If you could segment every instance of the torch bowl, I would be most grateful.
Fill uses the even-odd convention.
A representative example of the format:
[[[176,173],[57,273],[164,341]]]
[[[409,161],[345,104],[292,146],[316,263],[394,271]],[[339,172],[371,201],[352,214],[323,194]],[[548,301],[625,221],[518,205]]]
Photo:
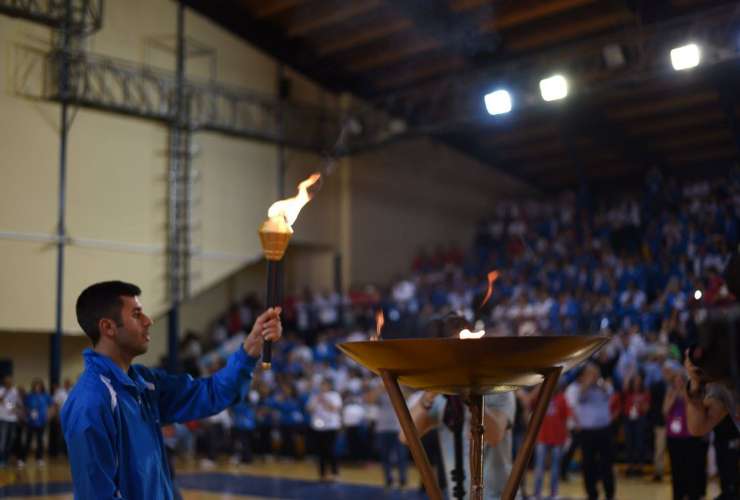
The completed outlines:
[[[383,369],[398,378],[398,383],[417,389],[434,391],[446,394],[481,394],[514,390],[520,387],[536,385],[542,382],[547,374],[558,367],[566,371],[587,358],[610,340],[606,336],[529,336],[525,337],[484,337],[480,339],[458,339],[450,338],[385,340],[341,343],[337,346],[348,356],[377,374]]]

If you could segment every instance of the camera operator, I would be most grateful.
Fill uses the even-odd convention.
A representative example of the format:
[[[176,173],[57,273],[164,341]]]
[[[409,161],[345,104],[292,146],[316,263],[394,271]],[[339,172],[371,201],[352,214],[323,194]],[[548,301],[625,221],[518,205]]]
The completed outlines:
[[[703,436],[711,432],[728,414],[740,431],[740,409],[737,389],[733,387],[729,380],[719,380],[710,382],[705,375],[703,370],[695,365],[692,361],[689,351],[687,350],[684,363],[689,379],[685,387],[687,406],[687,423],[689,432],[695,436]]]
[[[698,345],[685,351],[685,359],[684,363],[689,379],[685,389],[687,405],[688,431],[695,436],[703,436],[710,432],[728,415],[740,431],[740,382],[738,376],[738,364],[740,356],[740,306],[737,301],[740,296],[740,252],[732,255],[725,268],[723,278],[713,273],[703,302],[712,309],[699,308],[695,313],[698,330]],[[699,293],[697,299],[703,296]]]
[[[714,430],[715,440],[715,448],[717,452],[717,464],[720,474],[721,495],[716,499],[738,499],[738,476],[737,433],[740,428],[740,410],[738,392],[730,379],[715,379],[706,375],[705,371],[695,365],[688,351],[684,363],[689,379],[683,387],[684,398],[686,402],[686,415],[688,432],[694,436],[703,436]]]

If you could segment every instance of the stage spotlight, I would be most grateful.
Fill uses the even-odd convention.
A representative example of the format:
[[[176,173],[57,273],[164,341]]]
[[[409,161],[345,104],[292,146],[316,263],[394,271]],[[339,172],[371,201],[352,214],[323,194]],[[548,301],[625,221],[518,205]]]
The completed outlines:
[[[701,58],[701,52],[699,46],[693,43],[675,48],[670,51],[671,62],[674,69],[678,71],[692,68],[699,65]]]
[[[558,74],[541,80],[539,86],[540,84],[541,95],[544,101],[552,101],[565,98],[568,94],[568,81],[561,75]]]
[[[697,289],[694,293],[694,299],[698,301],[699,300],[701,300],[702,296],[703,296],[702,291]]]
[[[489,93],[484,96],[484,101],[487,111],[491,115],[496,115],[510,112],[512,108],[512,103],[511,96],[507,90],[497,90],[496,91]]]

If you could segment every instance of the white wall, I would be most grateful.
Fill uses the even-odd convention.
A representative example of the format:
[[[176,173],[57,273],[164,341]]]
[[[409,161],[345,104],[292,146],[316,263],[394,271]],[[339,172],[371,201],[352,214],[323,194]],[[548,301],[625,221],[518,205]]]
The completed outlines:
[[[424,138],[394,144],[383,149],[356,156],[351,159],[351,177],[349,181],[351,195],[351,279],[354,284],[369,282],[384,283],[398,273],[408,272],[414,256],[420,248],[455,242],[465,249],[471,244],[476,220],[489,213],[496,199],[527,192],[527,188],[520,183],[443,145],[437,144]]]
[[[295,234],[286,259],[286,285],[295,291],[308,284],[316,288],[333,287],[333,255],[342,253],[344,283],[380,282],[407,268],[419,245],[457,240],[463,245],[469,240],[473,222],[498,196],[522,190],[519,184],[443,146],[423,140],[403,143],[342,161],[294,226]],[[71,336],[63,340],[65,375],[80,368],[79,352],[87,343],[75,322],[73,307],[78,293],[91,282],[114,278],[132,281],[142,286],[145,308],[158,320],[153,329],[154,339],[144,362],[155,362],[166,351],[166,232],[168,130],[164,125],[141,119],[80,108],[69,134],[67,220],[68,235],[86,243],[67,246],[64,273],[64,330]],[[56,233],[60,106],[18,95],[18,81],[24,81],[30,89],[40,88],[44,67],[28,65],[28,45],[44,52],[50,49],[51,31],[32,23],[0,16],[0,265],[0,351],[7,352],[19,345],[17,366],[32,367],[47,375],[48,333],[54,329],[56,268],[56,247],[47,240]],[[262,293],[264,266],[256,230],[276,196],[277,151],[274,145],[199,132],[192,137],[198,153],[192,164],[199,175],[195,190],[193,243],[204,252],[193,260],[192,301],[182,307],[182,328],[203,329],[233,297],[251,289]],[[155,41],[174,45],[176,3],[169,0],[107,0],[102,30],[84,42],[88,50],[138,63],[174,69],[174,52],[152,48]],[[193,12],[185,17],[187,36],[215,50],[217,82],[273,94],[278,66],[271,58]],[[292,195],[299,180],[322,166],[319,156],[293,150],[287,151],[286,194]],[[293,80],[291,99],[337,108],[339,99],[287,68],[286,75]],[[187,77],[203,79],[210,77],[209,59],[188,59]]]

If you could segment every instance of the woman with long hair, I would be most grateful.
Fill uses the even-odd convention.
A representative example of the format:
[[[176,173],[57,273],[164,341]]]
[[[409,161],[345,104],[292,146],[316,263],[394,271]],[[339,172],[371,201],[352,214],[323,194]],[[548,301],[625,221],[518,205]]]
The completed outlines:
[[[671,373],[665,398],[663,404],[663,411],[666,421],[667,445],[670,457],[673,492],[673,500],[697,500],[703,497],[706,484],[707,443],[704,438],[692,436],[688,429],[684,388],[687,379],[682,369],[678,365]]]

